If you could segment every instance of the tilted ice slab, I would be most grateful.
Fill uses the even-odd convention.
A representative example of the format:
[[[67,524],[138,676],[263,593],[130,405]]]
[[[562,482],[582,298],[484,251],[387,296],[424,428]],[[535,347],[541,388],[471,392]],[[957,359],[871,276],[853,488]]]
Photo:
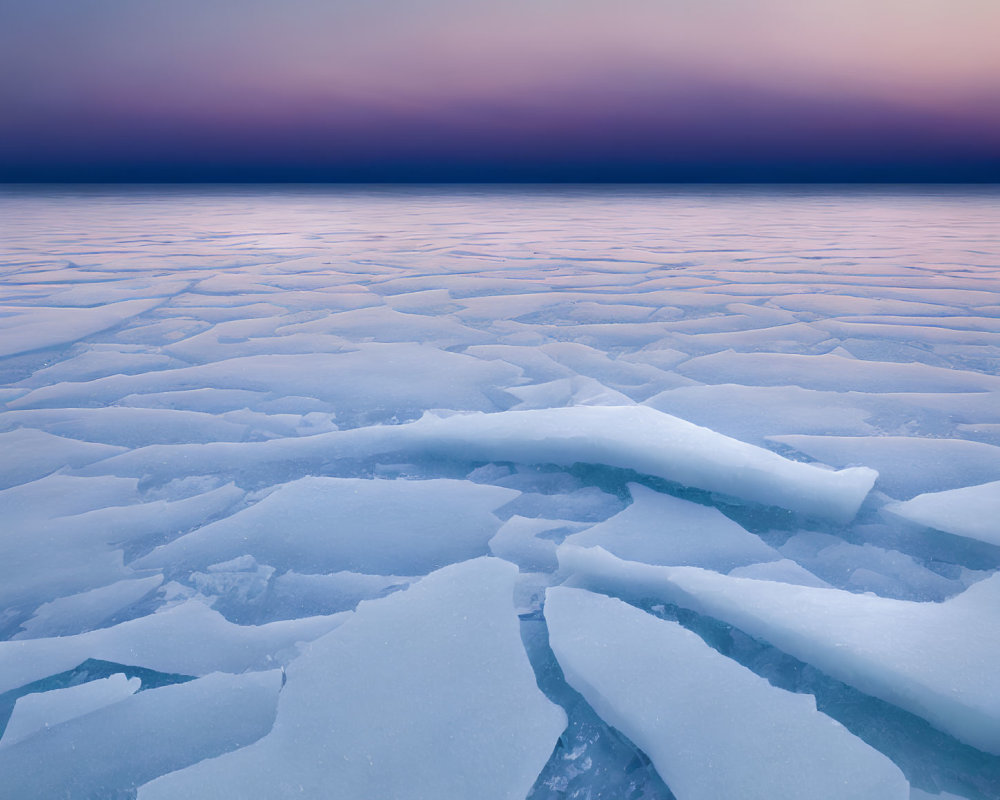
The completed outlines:
[[[409,426],[405,433],[431,453],[482,460],[561,464],[593,463],[631,469],[685,485],[768,505],[773,505],[816,516],[847,520],[853,517],[874,482],[877,473],[864,467],[836,472],[790,461],[763,449],[730,438],[672,416],[641,406],[581,406],[565,408],[459,415],[442,418],[427,416]]]
[[[205,445],[152,446],[109,458],[85,470],[86,474],[155,475],[167,477],[297,461],[355,458],[391,452],[456,459],[566,465],[589,463],[620,467],[743,500],[843,522],[852,519],[877,478],[875,470],[857,467],[836,471],[786,459],[774,453],[644,406],[579,406],[566,408],[463,414],[441,417],[428,414],[414,423],[391,426],[374,426],[295,439],[242,444],[221,443]]]
[[[659,619],[617,599],[577,589],[558,587],[546,591],[545,611],[551,646],[570,684],[580,692],[603,719],[628,736],[648,756],[673,793],[682,800],[714,800],[739,797],[748,800],[843,800],[908,800],[909,785],[896,765],[847,731],[842,725],[817,710],[814,697],[780,689],[709,647],[699,637],[674,622]]]
[[[6,747],[40,731],[127,698],[136,692],[142,686],[139,677],[127,678],[123,672],[108,677],[65,688],[27,694],[18,698],[0,741],[0,747]]]
[[[71,636],[0,642],[0,693],[73,668],[90,658],[186,675],[204,675],[214,671],[236,672],[277,666],[296,654],[295,645],[321,637],[341,624],[351,612],[250,626],[235,625],[199,601],[192,600],[165,610],[110,627]]]
[[[418,481],[309,477],[285,484],[256,504],[162,546],[132,564],[137,568],[203,567],[247,553],[273,567],[314,573],[346,570],[365,573],[413,575],[426,573],[448,564],[488,553],[488,543],[501,524],[491,512],[519,495],[517,491],[500,487],[446,479]]]
[[[244,493],[232,484],[176,501],[161,500],[120,506],[111,504],[79,513],[59,516],[63,503],[53,494],[61,488],[85,495],[91,492],[103,494],[97,481],[86,482],[67,478],[61,481],[48,480],[50,491],[26,493],[35,500],[33,508],[27,508],[15,498],[18,492],[0,493],[0,512],[11,506],[21,505],[20,514],[15,506],[9,529],[0,540],[0,605],[37,603],[103,586],[136,576],[123,563],[123,544],[160,536],[173,536],[219,514],[242,498]]]
[[[70,635],[97,628],[116,615],[149,595],[163,584],[163,576],[158,574],[140,578],[128,579],[73,595],[57,598],[38,607],[30,618],[21,624],[22,631],[12,638],[16,639],[49,637]]]
[[[600,546],[622,559],[653,564],[676,566],[683,565],[699,566],[725,572],[754,563],[780,561],[783,555],[715,509],[658,492],[637,484],[628,484],[634,502],[622,512],[601,523],[567,538],[566,543],[585,547]]]
[[[116,326],[163,303],[163,299],[133,299],[89,308],[20,306],[0,305],[0,356],[23,353],[73,342],[79,339]]]
[[[268,732],[273,724],[282,680],[281,671],[273,670],[235,675],[216,672],[200,679],[143,691],[39,732],[0,750],[0,772],[3,776],[0,798],[98,798],[131,797],[135,787],[156,777],[252,743]]]
[[[1000,546],[1000,480],[990,483],[939,492],[921,494],[905,502],[889,504],[882,509],[883,513],[914,523],[952,534],[978,540]]]
[[[542,696],[522,645],[512,597],[517,568],[499,559],[484,558],[443,568],[396,595],[364,603],[340,629],[312,643],[287,669],[287,683],[280,696],[277,718],[271,733],[250,747],[164,777],[140,789],[139,798],[271,798],[289,796],[359,798],[475,798],[481,800],[525,798],[566,724],[565,712]]]
[[[693,567],[658,567],[620,560],[600,548],[584,549],[563,544],[559,550],[560,566],[575,583],[629,597],[655,597],[724,621],[858,689],[921,716],[940,729],[981,750],[1000,755],[1000,638],[996,633],[995,611],[1000,605],[1000,575],[994,575],[944,603],[904,601],[846,591],[727,576]]]
[[[0,488],[5,488],[35,480],[65,467],[78,467],[118,453],[124,452],[124,448],[101,444],[86,442],[54,435],[30,428],[21,428],[0,433],[0,450],[5,454],[0,464]]]

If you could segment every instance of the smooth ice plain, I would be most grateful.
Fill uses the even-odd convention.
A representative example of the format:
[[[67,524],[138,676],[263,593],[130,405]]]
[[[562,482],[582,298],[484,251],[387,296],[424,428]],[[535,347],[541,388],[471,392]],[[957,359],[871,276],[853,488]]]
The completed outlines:
[[[1000,193],[994,190],[281,188],[3,190],[0,204],[0,798],[263,798],[575,800],[1000,799]]]

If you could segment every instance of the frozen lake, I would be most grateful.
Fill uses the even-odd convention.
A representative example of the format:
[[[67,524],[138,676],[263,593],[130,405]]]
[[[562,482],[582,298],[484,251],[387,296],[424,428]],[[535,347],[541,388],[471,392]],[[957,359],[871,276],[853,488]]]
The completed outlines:
[[[1000,193],[993,189],[277,189],[6,189],[0,195],[0,750],[0,797],[94,797],[587,798],[1000,798],[1000,252]]]

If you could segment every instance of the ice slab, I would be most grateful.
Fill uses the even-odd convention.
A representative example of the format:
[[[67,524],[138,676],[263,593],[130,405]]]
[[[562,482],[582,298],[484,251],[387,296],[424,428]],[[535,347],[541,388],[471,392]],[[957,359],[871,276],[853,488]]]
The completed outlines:
[[[852,519],[877,478],[876,471],[862,467],[837,471],[800,463],[644,406],[579,406],[566,408],[463,414],[441,417],[427,414],[414,423],[339,431],[298,439],[253,443],[147,447],[102,461],[90,469],[96,474],[189,474],[196,463],[201,471],[232,469],[251,463],[259,467],[293,460],[359,457],[385,452],[398,452],[453,459],[565,465],[588,463],[624,468],[749,502],[781,507],[804,514],[845,522]]]
[[[80,441],[55,435],[29,428],[20,428],[0,434],[0,450],[5,454],[0,466],[0,488],[5,488],[35,480],[65,467],[79,467],[115,454],[125,452],[125,448]]]
[[[99,627],[117,614],[155,591],[163,582],[163,575],[153,575],[146,577],[121,581],[74,595],[57,598],[38,607],[30,619],[21,624],[22,632],[16,635],[14,639],[52,637],[76,634]]]
[[[564,712],[541,695],[522,645],[512,599],[517,568],[496,558],[481,558],[439,570],[400,593],[362,604],[351,620],[335,632],[316,641],[289,666],[273,731],[253,746],[164,777],[140,789],[140,800],[195,798],[271,798],[295,794],[352,798],[478,798],[482,800],[523,798],[547,760],[566,721]]]
[[[376,599],[404,588],[414,581],[415,577],[403,576],[366,574],[346,571],[324,574],[304,574],[290,571],[273,578],[266,601],[266,610],[269,615],[278,618],[291,618],[309,614],[327,614],[354,609],[362,600]]]
[[[282,678],[280,670],[234,675],[217,673],[192,681],[144,691],[39,732],[0,750],[0,774],[4,774],[0,795],[6,798],[107,798],[132,796],[136,787],[156,777],[249,744],[267,733],[273,724]]]
[[[79,593],[134,577],[134,571],[124,566],[122,545],[160,536],[167,537],[175,536],[218,514],[243,497],[244,493],[230,484],[214,490],[172,502],[163,500],[119,506],[111,505],[74,514],[49,517],[50,510],[58,511],[61,504],[58,499],[34,508],[32,514],[11,525],[10,532],[0,539],[0,603],[29,605],[41,603],[54,597]],[[87,487],[86,482],[56,482],[53,487],[62,485]]]
[[[908,800],[910,787],[897,766],[817,709],[814,697],[782,690],[710,648],[701,638],[673,622],[656,618],[615,598],[560,586],[546,591],[545,613],[552,648],[570,684],[580,692],[603,719],[626,735],[647,754],[675,796],[689,800],[714,800],[735,797],[751,800],[867,798],[871,800]]]
[[[0,305],[0,357],[23,353],[69,343],[120,324],[130,318],[137,316],[162,304],[163,299],[132,299],[89,308]]]
[[[775,454],[644,406],[582,406],[565,408],[449,416],[445,418],[426,416],[402,433],[419,439],[428,449],[446,455],[465,454],[467,458],[570,465],[581,462],[628,468],[685,485],[767,505],[775,505],[804,513],[844,520],[852,518],[875,478],[875,472],[864,468],[835,472],[789,461]]]
[[[132,563],[135,568],[203,567],[245,554],[279,569],[315,573],[339,571],[403,575],[424,574],[447,564],[488,553],[488,542],[501,524],[491,511],[518,496],[516,491],[494,486],[444,479],[417,481],[310,477],[284,484],[255,505],[170,542]]]
[[[883,513],[923,526],[1000,546],[1000,481],[987,483],[940,492],[924,493],[904,502],[889,504],[882,509]]]
[[[965,586],[926,567],[905,553],[876,546],[870,543],[860,545],[847,542],[836,536],[809,531],[792,534],[779,549],[781,553],[837,587],[858,591],[873,591],[882,596],[911,600],[927,600],[940,601],[962,590]]]
[[[554,572],[558,565],[556,555],[557,540],[565,539],[566,535],[580,530],[586,524],[573,521],[538,518],[530,518],[514,515],[503,524],[489,543],[490,550],[494,555],[517,564],[525,572]]]
[[[87,478],[55,473],[43,478],[0,491],[0,516],[11,526],[32,526],[58,516],[74,515],[110,506],[138,502],[137,480],[106,476]]]
[[[0,741],[0,747],[9,746],[33,734],[129,697],[141,687],[141,681],[138,677],[128,678],[121,672],[108,677],[61,689],[23,695],[18,698]]]
[[[812,573],[793,560],[787,559],[782,559],[777,561],[765,562],[738,567],[728,572],[729,576],[751,578],[795,584],[807,586],[828,587],[828,583]]]
[[[600,546],[622,559],[660,565],[685,565],[700,566],[724,572],[754,563],[780,560],[783,555],[712,507],[705,506],[658,492],[638,484],[631,483],[627,485],[634,501],[629,507],[607,520],[566,538],[567,543],[582,547]]]
[[[191,600],[158,612],[110,627],[70,636],[0,642],[0,693],[70,669],[89,658],[144,667],[163,672],[191,675],[204,675],[216,671],[234,672],[278,666],[296,654],[295,644],[317,638],[340,625],[351,612],[271,623],[259,626],[234,625],[200,601]]]
[[[959,740],[990,753],[1000,754],[1000,672],[994,667],[1000,659],[1000,638],[996,637],[994,619],[1000,598],[1000,575],[993,575],[943,603],[905,601],[846,591],[727,576],[693,567],[658,567],[623,561],[599,548],[581,548],[564,545],[559,548],[560,567],[582,585],[614,592],[623,596],[652,596],[724,621],[862,691],[916,714]]]

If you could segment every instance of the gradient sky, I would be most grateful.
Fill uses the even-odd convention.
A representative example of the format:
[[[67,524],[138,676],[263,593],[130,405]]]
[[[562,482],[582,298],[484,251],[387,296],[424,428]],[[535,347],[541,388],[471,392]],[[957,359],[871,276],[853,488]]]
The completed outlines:
[[[1000,0],[392,0],[0,0],[0,180],[25,180],[824,180],[1000,181]]]

